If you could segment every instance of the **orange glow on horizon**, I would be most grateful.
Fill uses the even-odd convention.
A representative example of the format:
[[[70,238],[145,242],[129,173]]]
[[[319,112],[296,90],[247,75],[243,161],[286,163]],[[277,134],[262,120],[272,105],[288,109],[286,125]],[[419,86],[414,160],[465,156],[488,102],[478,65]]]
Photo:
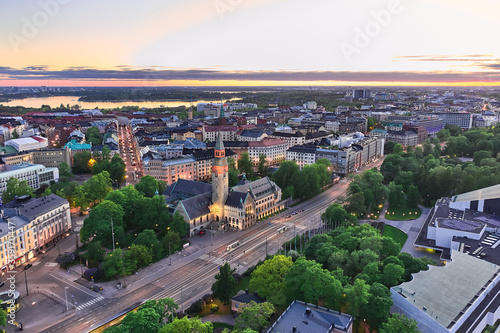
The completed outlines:
[[[382,86],[415,87],[438,86],[463,87],[491,87],[500,86],[500,81],[480,82],[419,82],[403,81],[399,82],[391,81],[311,81],[254,81],[248,80],[244,81],[234,80],[214,80],[210,81],[190,80],[152,81],[130,80],[125,81],[109,80],[94,81],[74,80],[0,80],[0,86],[34,87],[38,86],[59,87],[143,87],[200,87],[255,87],[264,86],[289,87],[312,86]]]

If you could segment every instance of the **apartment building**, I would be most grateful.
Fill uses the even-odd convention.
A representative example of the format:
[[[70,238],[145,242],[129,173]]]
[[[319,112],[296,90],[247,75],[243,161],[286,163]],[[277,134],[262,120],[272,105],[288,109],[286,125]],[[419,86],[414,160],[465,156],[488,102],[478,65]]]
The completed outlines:
[[[295,146],[289,148],[286,152],[286,161],[295,161],[301,169],[306,165],[310,165],[315,163],[316,159],[316,147],[299,146]]]
[[[466,112],[436,112],[429,115],[435,115],[442,119],[445,125],[457,125],[464,129],[468,130],[472,127],[473,121],[473,114]]]
[[[224,125],[222,126],[204,126],[202,131],[203,137],[203,141],[207,140],[212,142],[216,142],[217,135],[221,134],[220,135],[223,141],[232,141],[236,140],[236,133],[239,127],[231,125]]]
[[[2,172],[0,172],[0,195],[7,189],[7,183],[10,178],[15,178],[21,181],[27,180],[28,186],[35,190],[39,188],[43,184],[48,184],[52,181],[59,181],[59,170],[56,168],[46,168],[45,166],[26,163],[17,165],[11,167],[11,170]]]
[[[254,141],[248,142],[248,153],[251,161],[255,167],[259,164],[259,159],[260,155],[265,155],[267,160],[268,165],[273,165],[278,164],[285,160],[288,147],[287,143],[280,139],[265,139],[261,141]]]
[[[277,130],[268,137],[273,138],[280,139],[282,140],[287,144],[288,148],[295,146],[301,145],[305,144],[306,136],[306,135],[300,132],[293,133],[289,133],[278,131]]]
[[[144,161],[144,174],[147,175],[152,176],[157,180],[163,181],[170,185],[174,183],[180,178],[189,180],[193,180],[197,179],[196,160],[192,155],[187,157],[181,157],[168,160],[155,159]]]
[[[68,201],[54,194],[45,197],[36,199],[29,196],[22,196],[2,206],[1,210],[0,225],[0,265],[3,275],[7,270],[7,265],[13,257],[9,251],[14,250],[15,266],[19,266],[43,251],[49,245],[59,238],[66,235],[71,228],[71,221],[70,206]]]

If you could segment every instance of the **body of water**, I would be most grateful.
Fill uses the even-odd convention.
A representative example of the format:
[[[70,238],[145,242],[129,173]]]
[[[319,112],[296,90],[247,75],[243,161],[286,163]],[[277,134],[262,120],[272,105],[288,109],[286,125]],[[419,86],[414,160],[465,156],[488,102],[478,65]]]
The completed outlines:
[[[172,107],[178,107],[183,105],[187,106],[191,105],[189,101],[150,101],[136,102],[132,101],[110,102],[84,102],[78,101],[79,96],[51,96],[53,97],[32,98],[13,100],[9,102],[0,102],[5,106],[18,106],[35,108],[39,108],[43,105],[48,105],[52,108],[59,107],[62,103],[65,107],[68,103],[71,106],[78,104],[81,109],[94,109],[96,106],[100,109],[106,109],[119,108],[125,106],[137,106],[147,108]],[[198,103],[220,103],[220,100],[209,101],[203,100],[193,101],[194,106]],[[238,100],[236,98],[231,100]]]

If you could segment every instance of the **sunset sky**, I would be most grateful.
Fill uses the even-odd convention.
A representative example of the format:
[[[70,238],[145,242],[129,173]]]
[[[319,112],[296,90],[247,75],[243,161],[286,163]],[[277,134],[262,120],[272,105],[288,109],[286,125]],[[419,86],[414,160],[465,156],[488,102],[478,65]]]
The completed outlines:
[[[190,86],[329,85],[500,85],[500,44],[497,39],[500,28],[500,1],[496,0],[312,0],[100,0],[25,0],[1,2],[0,19],[0,86],[168,86]]]

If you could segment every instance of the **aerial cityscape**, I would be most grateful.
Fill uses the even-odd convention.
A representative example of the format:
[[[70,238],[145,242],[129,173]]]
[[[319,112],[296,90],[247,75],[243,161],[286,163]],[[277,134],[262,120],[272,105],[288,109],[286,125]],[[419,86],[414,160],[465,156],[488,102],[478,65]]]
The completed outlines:
[[[279,0],[108,1],[30,0],[3,3],[0,48],[0,330],[5,332],[214,333],[479,333],[500,332],[500,46],[493,39],[500,27],[500,4],[489,0],[466,1],[376,0],[351,2]]]

